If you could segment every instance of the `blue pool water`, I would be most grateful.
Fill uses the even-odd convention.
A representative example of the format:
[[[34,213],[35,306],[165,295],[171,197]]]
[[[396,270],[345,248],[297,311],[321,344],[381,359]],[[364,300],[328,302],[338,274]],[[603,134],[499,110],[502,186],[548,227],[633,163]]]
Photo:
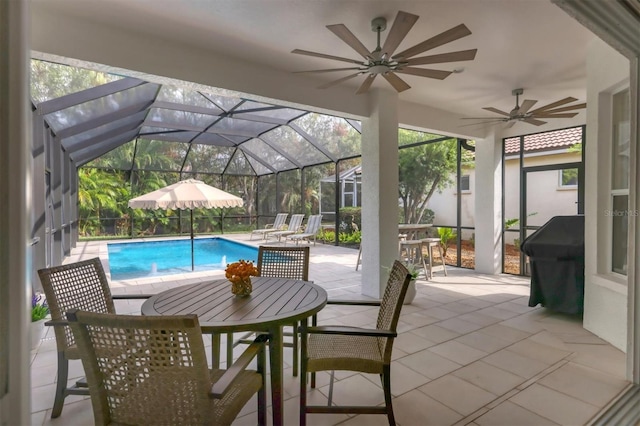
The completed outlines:
[[[108,243],[109,262],[112,280],[120,280],[191,272],[191,240],[167,240],[165,241],[153,241],[122,243]],[[257,262],[257,248],[222,238],[203,238],[194,240],[194,271],[213,270],[220,270],[226,268],[227,263],[231,263],[242,259]]]

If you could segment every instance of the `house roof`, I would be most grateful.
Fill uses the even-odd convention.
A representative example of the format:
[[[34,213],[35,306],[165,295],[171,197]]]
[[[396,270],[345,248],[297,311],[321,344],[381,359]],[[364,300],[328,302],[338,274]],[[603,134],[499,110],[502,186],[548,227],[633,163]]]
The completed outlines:
[[[582,137],[583,129],[581,125],[578,127],[568,128],[555,131],[533,134],[524,136],[524,152],[530,152],[545,151],[550,150],[565,149],[577,144],[582,143]],[[514,137],[505,139],[505,155],[514,154],[520,152],[520,137]]]

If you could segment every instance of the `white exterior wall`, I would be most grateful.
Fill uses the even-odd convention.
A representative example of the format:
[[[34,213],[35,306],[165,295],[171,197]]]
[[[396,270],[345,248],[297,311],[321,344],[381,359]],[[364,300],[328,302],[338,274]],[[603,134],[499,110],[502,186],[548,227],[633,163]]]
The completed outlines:
[[[629,70],[629,61],[598,38],[590,46],[587,59],[587,110],[585,206],[585,310],[583,322],[584,327],[623,351],[627,351],[627,278],[610,272],[611,240],[611,218],[604,214],[605,210],[610,209],[611,145],[611,113],[609,108],[611,95],[628,86]]]
[[[547,222],[551,217],[562,215],[572,215],[577,213],[577,188],[560,188],[559,183],[559,173],[555,170],[529,174],[528,191],[528,211],[537,213],[527,218],[529,225],[540,226]],[[519,218],[520,178],[518,158],[508,158],[505,162],[505,219]],[[435,212],[434,224],[456,226],[456,189],[454,184],[439,193],[435,193],[429,202],[428,207]],[[475,226],[474,212],[477,194],[475,169],[463,169],[463,174],[470,175],[470,191],[462,193],[461,208],[462,215],[461,226]],[[581,160],[581,153],[554,152],[541,155],[532,155],[525,157],[525,167],[562,163],[577,162]],[[505,242],[512,245],[514,238],[518,238],[518,233],[510,232],[505,235]],[[463,238],[469,238],[471,231],[463,232]]]

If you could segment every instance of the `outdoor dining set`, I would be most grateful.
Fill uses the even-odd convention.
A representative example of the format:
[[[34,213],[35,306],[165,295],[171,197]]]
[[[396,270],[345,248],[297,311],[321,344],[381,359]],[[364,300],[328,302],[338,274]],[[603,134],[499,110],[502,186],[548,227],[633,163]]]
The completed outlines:
[[[65,398],[70,395],[90,395],[95,424],[150,424],[152,418],[163,424],[231,424],[249,401],[257,395],[257,424],[266,424],[269,391],[273,425],[283,425],[283,350],[293,349],[293,375],[300,378],[300,424],[305,425],[309,413],[369,413],[386,414],[389,424],[395,424],[391,392],[391,353],[401,308],[412,275],[400,261],[394,262],[381,301],[329,300],[325,290],[309,280],[309,246],[260,245],[250,295],[233,295],[229,279],[216,279],[175,287],[157,294],[113,295],[101,261],[97,258],[39,270],[39,275],[49,306],[57,344],[58,374],[52,417],[61,417]],[[377,406],[355,406],[335,405],[332,401],[333,373],[327,405],[309,405],[308,393],[316,386],[316,372],[346,370],[379,375],[386,404]],[[327,304],[380,306],[376,327],[372,329],[346,326],[318,325],[316,316]],[[298,242],[312,239],[320,225],[321,215],[311,216],[304,232],[296,232],[302,219],[293,214],[287,230],[281,228],[286,216],[269,228],[253,231],[261,236]],[[145,299],[139,315],[117,315],[113,299]],[[86,378],[68,386],[69,360],[81,359]],[[226,336],[226,369],[221,369],[223,362],[221,339]],[[203,335],[211,337],[211,351],[208,358]],[[245,348],[239,355],[232,350],[240,344]]]

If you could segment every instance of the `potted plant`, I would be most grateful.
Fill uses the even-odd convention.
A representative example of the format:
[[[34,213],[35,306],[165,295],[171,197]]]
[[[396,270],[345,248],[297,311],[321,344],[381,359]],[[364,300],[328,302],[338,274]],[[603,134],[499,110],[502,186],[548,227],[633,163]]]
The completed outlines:
[[[40,341],[44,330],[44,324],[49,313],[49,309],[45,299],[43,301],[43,294],[32,294],[31,323],[31,348],[35,349]]]
[[[415,297],[417,293],[416,282],[419,274],[419,270],[415,264],[408,262],[403,262],[404,265],[408,270],[411,276],[411,280],[409,286],[407,290],[403,304],[411,304]]]
[[[407,268],[411,276],[411,280],[406,292],[405,297],[403,304],[411,304],[415,297],[417,293],[416,282],[419,274],[419,270],[417,266],[410,262],[402,261],[401,263]],[[382,268],[386,269],[390,271],[391,268],[385,267]]]

